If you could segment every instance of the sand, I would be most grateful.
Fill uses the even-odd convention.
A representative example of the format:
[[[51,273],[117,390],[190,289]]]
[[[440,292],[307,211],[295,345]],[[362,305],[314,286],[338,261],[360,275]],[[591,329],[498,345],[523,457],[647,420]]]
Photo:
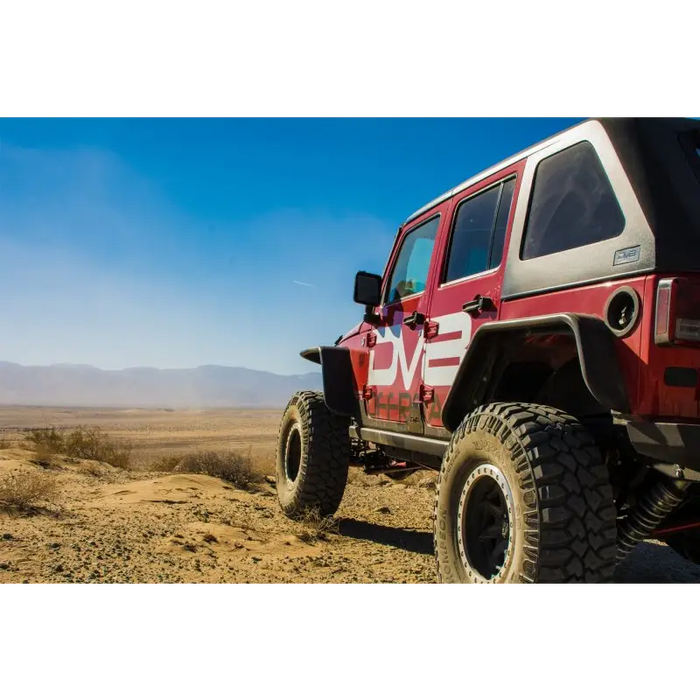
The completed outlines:
[[[293,523],[279,512],[271,476],[252,493],[208,475],[149,471],[149,464],[163,455],[201,449],[234,449],[251,452],[261,469],[270,473],[279,411],[110,411],[1,408],[0,436],[5,442],[0,452],[0,479],[6,474],[36,472],[53,481],[57,488],[51,499],[25,514],[9,508],[0,509],[0,582],[169,582],[247,583],[288,582],[384,582],[431,583],[435,581],[432,536],[433,479],[423,471],[398,484],[384,477],[368,476],[353,467],[344,500],[332,524]],[[99,425],[111,434],[135,442],[135,470],[124,471],[101,463],[56,456],[49,465],[35,464],[35,455],[22,444],[22,430],[35,425],[69,426],[78,424]],[[618,581],[700,582],[700,568],[688,563],[660,543],[644,543],[618,571]]]

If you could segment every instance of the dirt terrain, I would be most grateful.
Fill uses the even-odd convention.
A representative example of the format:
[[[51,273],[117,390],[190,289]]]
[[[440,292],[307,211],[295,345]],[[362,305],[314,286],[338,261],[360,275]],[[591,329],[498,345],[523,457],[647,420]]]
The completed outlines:
[[[422,472],[399,484],[384,477],[369,477],[353,467],[343,504],[334,520],[294,523],[283,517],[278,509],[271,476],[249,491],[205,474],[153,471],[152,467],[160,457],[203,449],[250,451],[259,469],[270,475],[279,411],[155,411],[0,408],[0,479],[16,473],[35,473],[55,487],[47,502],[25,514],[10,508],[0,509],[0,582],[434,582],[435,574],[432,552],[431,516],[434,479]],[[71,427],[79,424],[99,426],[110,434],[134,443],[132,466],[128,471],[95,461],[57,456],[42,465],[23,442],[23,430],[35,426]],[[700,581],[700,568],[686,562],[666,547],[652,542],[643,544],[618,571],[618,581],[677,582]]]

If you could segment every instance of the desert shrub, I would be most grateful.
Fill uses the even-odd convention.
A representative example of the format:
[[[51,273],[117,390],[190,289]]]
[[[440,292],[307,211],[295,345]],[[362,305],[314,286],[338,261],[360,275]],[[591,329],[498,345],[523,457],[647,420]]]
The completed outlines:
[[[33,451],[33,463],[46,467],[51,466],[52,459],[56,453],[48,446],[39,444]]]
[[[86,462],[88,463],[80,464],[77,468],[78,472],[84,475],[91,476],[99,478],[105,476],[105,466],[92,462]]]
[[[64,453],[71,457],[93,460],[107,463],[118,468],[126,469],[130,466],[131,450],[131,445],[125,442],[116,441],[108,436],[98,427],[79,426],[65,436]]]
[[[175,470],[183,459],[182,455],[165,455],[156,459],[149,464],[149,469],[153,471],[166,472],[170,472]]]
[[[185,455],[178,459],[177,471],[192,473],[198,473],[205,474],[220,478],[242,489],[252,490],[265,479],[262,473],[257,469],[253,460],[249,454],[245,455],[232,451],[204,451]]]
[[[49,427],[47,428],[40,428],[30,429],[25,436],[25,440],[29,445],[37,454],[48,455],[58,454],[63,452],[65,447],[64,434],[55,427]]]
[[[12,442],[9,440],[4,438],[0,438],[0,450],[8,449],[12,446]]]
[[[57,484],[54,476],[38,471],[30,471],[26,472],[12,472],[0,479],[0,503],[4,506],[13,507],[23,511],[29,511],[41,504],[50,501],[57,491]]]
[[[320,540],[327,540],[329,534],[335,533],[339,533],[339,522],[332,516],[322,516],[318,509],[309,509],[303,514],[299,520],[301,527],[301,531],[298,536],[302,541],[308,544],[312,544]]]

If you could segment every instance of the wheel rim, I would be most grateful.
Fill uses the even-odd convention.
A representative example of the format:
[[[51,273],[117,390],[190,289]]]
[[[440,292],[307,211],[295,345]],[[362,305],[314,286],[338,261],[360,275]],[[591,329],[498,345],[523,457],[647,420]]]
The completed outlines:
[[[285,450],[285,454],[284,467],[287,480],[290,484],[294,482],[298,476],[301,464],[302,448],[301,435],[298,424],[295,423],[290,430],[287,439]]]
[[[504,576],[512,553],[514,536],[513,509],[513,497],[506,479],[498,468],[490,464],[482,464],[475,468],[470,474],[465,483],[460,496],[458,518],[458,546],[463,565],[469,577],[478,582],[495,582]]]

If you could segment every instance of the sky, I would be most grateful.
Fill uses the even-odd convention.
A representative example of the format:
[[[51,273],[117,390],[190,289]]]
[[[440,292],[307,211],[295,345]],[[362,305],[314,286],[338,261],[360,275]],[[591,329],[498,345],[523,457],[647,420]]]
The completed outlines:
[[[360,320],[364,310],[352,302],[353,277],[359,269],[382,273],[398,227],[406,217],[436,196],[491,165],[579,121],[577,119],[0,119],[0,322],[3,328],[0,360],[28,365],[87,364],[107,369],[141,366],[177,368],[211,365],[241,366],[294,375],[315,369],[298,355],[306,347],[330,343]]]

